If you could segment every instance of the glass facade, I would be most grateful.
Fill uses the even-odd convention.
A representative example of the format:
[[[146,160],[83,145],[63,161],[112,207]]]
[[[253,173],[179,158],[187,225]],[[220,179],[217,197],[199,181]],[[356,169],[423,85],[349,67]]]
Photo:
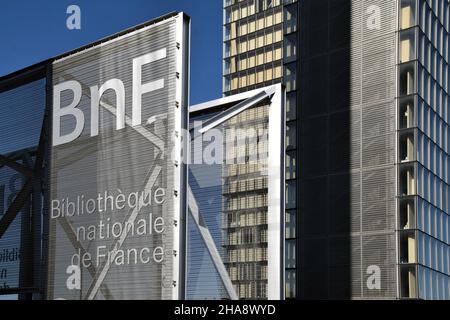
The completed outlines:
[[[450,299],[450,229],[449,202],[450,196],[449,175],[450,161],[449,152],[450,148],[449,105],[450,100],[449,81],[450,75],[449,58],[449,29],[449,1],[424,1],[402,0],[400,4],[399,59],[399,95],[398,106],[400,115],[399,132],[399,181],[400,185],[399,216],[399,237],[401,297],[406,298],[435,299]]]
[[[283,8],[281,0],[246,0],[242,1],[224,1],[224,69],[223,92],[227,95],[246,91],[279,82],[283,74]]]
[[[204,137],[200,145],[193,143],[193,155],[194,163],[190,165],[189,182],[205,222],[209,229],[235,291],[239,299],[267,299],[268,263],[267,247],[268,243],[268,188],[267,165],[268,143],[267,139],[268,121],[268,105],[263,103],[244,111],[228,120],[215,129],[214,136],[223,138],[223,160],[213,164],[196,164],[195,160],[199,153],[205,158],[210,142],[209,138]],[[228,299],[229,297],[214,267],[212,259],[201,240],[193,220],[189,218],[188,235],[187,299]],[[206,115],[195,115],[191,117],[191,128],[195,128],[216,113],[210,113]]]
[[[0,227],[0,299],[7,299],[28,298],[30,294],[22,293],[18,288],[33,287],[38,281],[39,275],[33,275],[33,263],[39,262],[40,256],[40,230],[33,216],[40,216],[41,207],[35,206],[41,198],[40,193],[32,195],[29,188],[30,182],[29,176],[21,170],[0,159],[0,222],[7,223],[4,219],[10,212],[17,211],[12,207],[18,205],[19,209],[7,228]],[[0,155],[9,161],[16,163],[20,166],[32,171],[35,164],[44,116],[46,103],[46,79],[30,80],[30,81],[5,91],[0,91],[0,110],[2,117],[0,124]],[[3,290],[13,290],[19,294],[3,295]],[[20,205],[18,199],[21,194],[25,196]],[[31,227],[34,231],[34,236],[30,231]],[[37,288],[35,294],[39,296]]]
[[[281,82],[286,85],[286,208],[290,208],[290,212],[285,214],[287,220],[289,216],[291,221],[286,221],[294,231],[286,235],[286,243],[290,243],[290,253],[295,251],[296,228],[297,168],[297,132],[296,128],[297,110],[297,60],[299,56],[298,39],[298,14],[299,10],[297,0],[224,0],[224,21],[223,92],[226,96]],[[296,298],[296,254],[292,254],[286,266],[286,298]]]

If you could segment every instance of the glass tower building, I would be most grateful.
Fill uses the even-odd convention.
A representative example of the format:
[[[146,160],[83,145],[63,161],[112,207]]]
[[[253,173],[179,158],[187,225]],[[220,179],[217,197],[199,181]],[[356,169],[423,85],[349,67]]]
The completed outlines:
[[[450,27],[449,20],[449,1],[427,1],[401,0],[400,7],[398,85],[398,122],[399,163],[398,169],[399,179],[398,207],[399,213],[399,252],[400,296],[410,298],[437,299],[450,299],[450,254],[449,177],[449,86],[450,69],[449,64]]]
[[[224,0],[223,94],[226,96],[282,82],[285,84],[286,94],[286,138],[285,178],[286,182],[285,243],[285,260],[286,298],[294,298],[296,294],[296,263],[297,249],[296,235],[297,207],[296,203],[297,191],[297,132],[296,128],[297,108],[297,93],[298,25],[298,16],[299,8],[296,0]]]
[[[357,299],[450,299],[450,244],[448,151],[449,145],[448,119],[449,105],[449,0],[393,0],[305,0],[301,1],[261,0],[224,0],[223,94],[227,96],[281,81],[286,89],[286,144],[285,171],[286,187],[284,280],[286,298]]]

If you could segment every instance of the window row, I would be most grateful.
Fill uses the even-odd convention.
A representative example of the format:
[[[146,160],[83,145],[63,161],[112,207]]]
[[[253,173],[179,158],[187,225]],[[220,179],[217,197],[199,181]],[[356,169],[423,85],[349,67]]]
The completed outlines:
[[[267,261],[267,247],[254,247],[252,248],[244,248],[232,249],[228,249],[228,262],[231,263],[255,262],[263,261]]]
[[[418,100],[417,123],[418,128],[427,135],[429,139],[436,144],[447,153],[450,154],[450,141],[449,137],[450,133],[450,127],[448,123],[434,110],[428,105],[420,98]],[[443,117],[447,116],[447,111],[445,112],[440,112]]]
[[[448,201],[450,197],[450,189],[448,185],[442,180],[437,176],[419,164],[418,166],[417,189],[417,193],[427,201],[443,211],[447,212],[448,208]]]
[[[450,14],[448,1],[434,0],[429,0],[423,1],[421,0],[419,7],[419,24],[426,34],[427,34],[428,38],[437,43],[438,38],[441,33],[440,29],[443,29],[443,33],[444,32],[450,33],[450,25],[449,16]]]
[[[419,54],[420,52],[420,58],[419,60],[424,67],[426,71],[424,73],[422,69],[419,70],[419,76],[422,73],[426,74],[427,78],[430,78],[437,82],[437,86],[441,87],[448,95],[449,89],[450,68],[448,63],[437,52],[430,44],[428,41],[420,41]],[[423,84],[426,85],[426,83]]]
[[[228,125],[242,124],[244,128],[247,128],[246,123],[250,121],[253,122],[256,120],[262,120],[260,123],[256,124],[256,129],[262,129],[261,125],[267,127],[267,120],[269,109],[266,104],[260,104],[260,105],[248,109],[229,119],[226,123]],[[233,128],[236,129],[236,127]]]
[[[417,28],[412,28],[400,31],[399,36],[399,53],[400,63],[404,63],[412,60],[419,59],[423,65],[427,68],[433,76],[443,87],[447,88],[448,87],[443,85],[447,79],[449,59],[450,42],[450,37],[447,33],[443,37],[443,44],[441,50],[437,49],[435,44],[431,43],[424,33]]]
[[[417,150],[417,159],[425,168],[448,184],[450,180],[450,158],[439,146],[434,143],[426,136],[420,132],[418,133]]]
[[[297,112],[297,92],[295,91],[291,91],[293,92],[286,93],[286,107],[285,105],[286,113],[286,121],[296,120]]]
[[[450,41],[450,34],[446,33],[442,35],[442,43],[435,43],[431,42],[429,38],[422,32],[424,31],[419,31],[419,52],[421,55],[424,62],[424,65],[429,66],[433,63],[432,59],[436,60],[436,57],[441,57],[444,63],[449,63],[450,43],[447,41]]]
[[[418,273],[419,271],[418,278],[419,294],[419,298],[423,299],[432,300],[450,300],[450,277],[421,266],[419,266]]]
[[[247,0],[225,0],[224,3],[224,7],[226,7],[242,2],[249,1]],[[260,9],[264,8],[264,5],[266,5],[266,8],[271,6],[271,1],[273,0],[259,0],[258,4]],[[285,4],[289,4],[297,2],[297,0],[283,0],[282,3]],[[251,1],[253,0],[249,0]]]
[[[232,176],[240,176],[248,174],[260,173],[264,173],[266,169],[266,165],[264,162],[258,161],[254,161],[245,163],[242,164],[238,164],[228,165],[226,169],[227,170],[227,174],[229,177]]]
[[[253,227],[250,228],[238,229],[234,231],[230,231],[228,230],[224,231],[226,238],[226,245],[239,245],[254,244],[267,243],[267,230]]]
[[[282,73],[282,68],[281,63],[274,66],[272,64],[266,65],[264,69],[264,67],[259,67],[255,69],[248,70],[247,72],[242,72],[231,77],[224,77],[224,91],[228,91],[246,87],[272,80],[279,79],[283,76]]]
[[[286,150],[296,149],[297,146],[296,139],[297,132],[296,127],[296,121],[291,121],[286,123],[286,142],[285,140],[286,146]]]
[[[225,227],[232,228],[239,227],[254,226],[263,224],[267,224],[267,211],[257,211],[255,212],[237,212],[229,213],[225,216],[227,220],[224,224]]]
[[[418,229],[436,238],[449,245],[450,245],[450,216],[445,212],[427,202],[420,198],[419,197],[418,202],[417,219]]]
[[[253,17],[247,20],[252,20],[256,22],[257,26],[263,26],[267,24],[266,17],[272,16],[272,20],[274,15],[279,14],[281,20],[282,8],[280,5],[281,0],[273,0],[270,6],[261,6],[265,9],[261,10],[260,4],[259,6],[259,1],[249,0],[248,2],[225,9],[225,19],[224,23],[226,24],[235,22],[246,18],[255,15],[257,12],[258,14],[257,18]],[[273,24],[273,20],[271,23]]]
[[[229,40],[237,38],[235,37],[240,37],[271,27],[271,26],[280,24],[283,22],[282,11],[281,7],[273,11],[269,11],[265,13],[249,19],[242,20],[225,25],[224,30],[224,40]]]
[[[247,69],[256,68],[254,67],[259,66],[276,61],[280,61],[283,57],[282,48],[281,43],[273,46],[269,46],[265,48],[245,54],[243,54],[237,57],[232,57],[224,61],[224,74],[234,73],[239,71],[243,71]]]
[[[268,185],[268,183],[267,178],[261,177],[260,178],[244,180],[236,181],[231,181],[226,185],[224,187],[225,192],[227,193],[244,192],[263,189],[267,189]]]
[[[252,35],[242,37],[238,39],[234,39],[227,42],[225,42],[225,58],[241,54],[276,43],[283,41],[283,36],[281,26],[273,28],[269,28]]]
[[[418,232],[417,244],[418,254],[418,262],[430,268],[438,271],[445,274],[450,275],[450,268],[449,270],[450,262],[450,247],[447,245],[421,232]]]
[[[245,280],[243,281],[254,280],[267,280],[268,273],[266,265],[250,264],[240,264],[236,266],[228,266],[228,272],[232,281]]]
[[[268,204],[267,199],[267,194],[262,194],[258,195],[247,195],[238,197],[238,196],[231,198],[225,200],[224,202],[225,210],[237,210],[257,208],[267,207]]]

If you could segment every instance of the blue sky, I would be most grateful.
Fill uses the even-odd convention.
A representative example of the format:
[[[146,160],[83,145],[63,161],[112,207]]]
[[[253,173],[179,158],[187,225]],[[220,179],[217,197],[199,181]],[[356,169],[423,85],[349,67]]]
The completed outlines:
[[[191,105],[220,97],[221,93],[222,53],[222,0],[93,0],[89,1],[85,0],[40,0],[30,1],[19,0],[11,1],[1,0],[0,8],[0,77],[46,59],[71,50],[127,28],[173,11],[183,11],[191,16]],[[66,25],[66,8],[73,3],[81,7],[81,30],[67,30]]]

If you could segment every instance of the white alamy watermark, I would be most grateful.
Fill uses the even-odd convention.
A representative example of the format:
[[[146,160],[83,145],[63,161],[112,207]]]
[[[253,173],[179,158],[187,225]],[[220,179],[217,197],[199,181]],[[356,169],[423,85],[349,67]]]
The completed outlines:
[[[67,29],[72,30],[80,30],[81,28],[81,10],[79,6],[78,5],[74,5],[72,4],[67,7],[66,13],[69,15],[66,20],[66,25]]]
[[[370,290],[381,290],[381,269],[379,266],[375,265],[371,265],[367,267],[366,273],[368,276],[366,283],[367,288]]]
[[[379,6],[375,5],[371,5],[367,8],[366,13],[367,17],[366,26],[369,30],[380,30],[381,28],[381,9]]]

